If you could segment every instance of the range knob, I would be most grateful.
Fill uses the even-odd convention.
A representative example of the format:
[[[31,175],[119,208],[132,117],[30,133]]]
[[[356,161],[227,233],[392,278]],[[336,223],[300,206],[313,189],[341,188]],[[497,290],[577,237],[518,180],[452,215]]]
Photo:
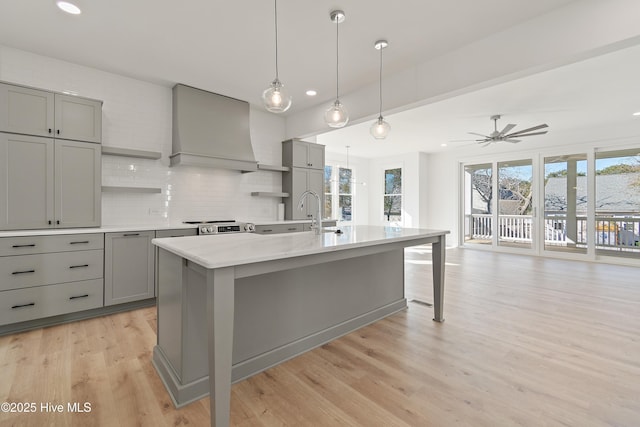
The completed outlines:
[[[244,227],[244,230],[247,232],[254,232],[255,230],[255,224],[251,223],[246,223]]]

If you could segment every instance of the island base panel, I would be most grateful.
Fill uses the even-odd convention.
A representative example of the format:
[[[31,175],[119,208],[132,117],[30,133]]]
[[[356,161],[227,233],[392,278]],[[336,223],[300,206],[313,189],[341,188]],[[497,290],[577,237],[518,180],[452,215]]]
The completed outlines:
[[[405,308],[403,249],[243,278],[235,280],[232,373],[232,381],[236,382],[359,328]],[[158,332],[158,348],[154,350],[154,364],[178,407],[208,394],[207,321],[206,303],[207,299],[206,270],[191,264],[162,249],[159,255],[166,258],[165,263],[169,268],[160,271],[158,306],[159,313]],[[162,319],[164,307],[172,313],[171,326],[167,325],[169,319]]]

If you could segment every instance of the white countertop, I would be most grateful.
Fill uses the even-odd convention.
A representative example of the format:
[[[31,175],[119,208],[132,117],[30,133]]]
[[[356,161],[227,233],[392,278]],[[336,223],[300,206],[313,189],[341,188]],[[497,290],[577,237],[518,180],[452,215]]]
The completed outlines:
[[[93,233],[104,233],[121,232],[142,231],[176,229],[184,229],[197,228],[197,225],[186,224],[181,223],[166,225],[143,225],[139,224],[125,225],[105,225],[100,227],[80,228],[41,229],[27,230],[12,230],[0,232],[0,237],[20,237],[35,236],[58,235]]]
[[[325,230],[336,230],[340,228],[344,233],[327,232],[317,235],[313,231],[267,235],[251,233],[241,233],[237,234],[196,236],[154,239],[153,244],[209,269],[240,265],[348,249],[371,246],[387,243],[416,240],[448,234],[447,230],[416,229],[375,226],[348,226],[330,228]]]

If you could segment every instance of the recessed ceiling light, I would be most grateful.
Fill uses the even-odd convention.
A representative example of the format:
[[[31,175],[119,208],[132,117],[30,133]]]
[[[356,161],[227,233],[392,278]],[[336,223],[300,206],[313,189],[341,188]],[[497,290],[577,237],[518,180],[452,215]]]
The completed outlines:
[[[81,12],[80,8],[76,5],[72,3],[67,1],[63,1],[59,0],[60,1],[56,1],[56,5],[63,11],[70,14],[77,15],[81,14]]]
[[[633,113],[633,116],[640,116],[640,111]]]
[[[305,92],[307,96],[315,96],[317,95],[317,91],[312,89],[310,89]]]
[[[449,145],[446,143],[441,143],[440,145],[441,147],[445,147]]]

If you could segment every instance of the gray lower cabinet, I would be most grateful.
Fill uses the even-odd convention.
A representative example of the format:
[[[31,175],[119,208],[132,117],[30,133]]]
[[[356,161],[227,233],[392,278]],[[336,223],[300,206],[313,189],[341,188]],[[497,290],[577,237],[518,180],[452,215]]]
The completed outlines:
[[[140,232],[105,233],[105,243],[104,302],[105,306],[151,298],[155,296],[154,276],[155,268],[155,254],[151,241],[155,236],[155,231],[138,231]]]
[[[0,326],[97,308],[103,306],[103,248],[104,242],[102,233],[0,238]]]
[[[4,133],[0,133],[0,230],[88,227],[99,226],[101,221],[101,146],[97,144],[73,141],[56,140],[49,138]]]

